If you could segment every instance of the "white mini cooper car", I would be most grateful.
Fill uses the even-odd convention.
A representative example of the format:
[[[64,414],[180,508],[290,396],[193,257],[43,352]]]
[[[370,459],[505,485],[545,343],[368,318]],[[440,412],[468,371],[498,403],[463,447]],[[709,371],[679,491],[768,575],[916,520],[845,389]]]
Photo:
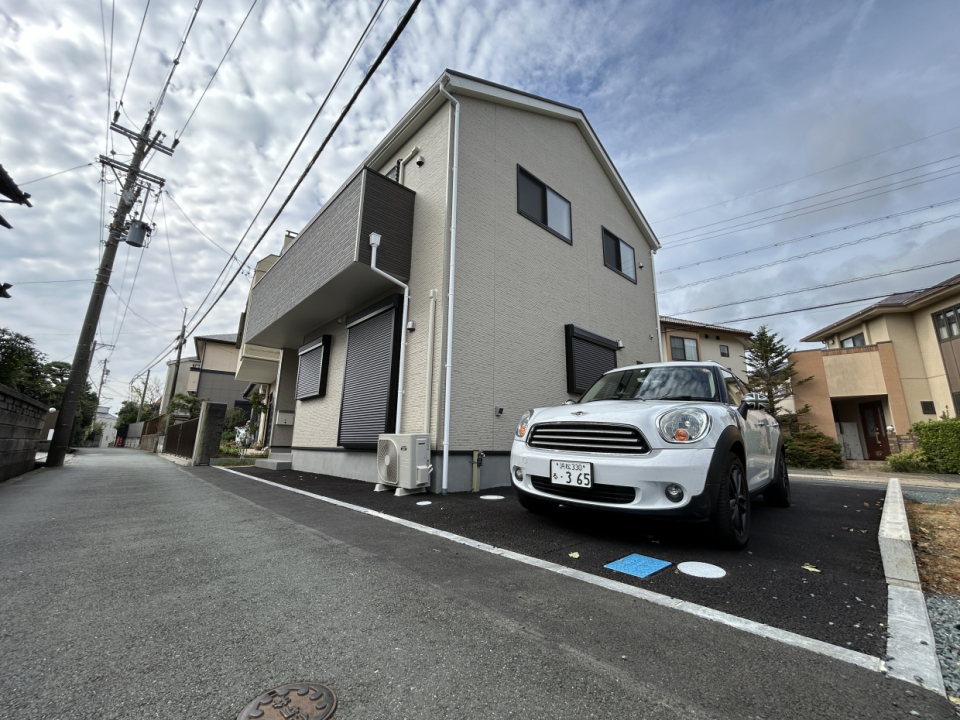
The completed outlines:
[[[743,399],[747,392],[743,383],[721,365],[711,362],[670,362],[623,367],[607,372],[576,402],[528,411],[521,417],[511,451],[512,480],[521,504],[530,511],[543,511],[559,504],[642,514],[709,520],[720,544],[735,549],[743,548],[749,537],[752,496],[762,493],[767,503],[783,507],[790,505],[790,489],[780,430],[776,420],[757,404]]]

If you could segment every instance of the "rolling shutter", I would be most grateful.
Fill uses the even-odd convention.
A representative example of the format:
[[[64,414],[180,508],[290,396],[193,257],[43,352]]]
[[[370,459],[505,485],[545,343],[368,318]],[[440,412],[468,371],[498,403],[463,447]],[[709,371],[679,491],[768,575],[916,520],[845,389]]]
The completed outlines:
[[[300,400],[325,395],[331,336],[325,335],[320,338],[300,348],[298,352],[299,360],[296,388],[296,399]]]
[[[347,320],[348,337],[338,442],[342,447],[365,448],[376,448],[379,434],[392,431],[395,418],[399,350],[397,301],[395,296]]]
[[[581,394],[590,388],[604,373],[617,367],[616,353],[618,348],[617,342],[570,324],[565,327],[566,335],[567,389],[569,393]]]

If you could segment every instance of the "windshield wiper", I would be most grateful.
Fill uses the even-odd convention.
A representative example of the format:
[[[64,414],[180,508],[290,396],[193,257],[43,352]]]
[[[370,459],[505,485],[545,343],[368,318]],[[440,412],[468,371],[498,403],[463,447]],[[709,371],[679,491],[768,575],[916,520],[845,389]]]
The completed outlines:
[[[709,397],[686,395],[671,395],[669,396],[663,396],[655,398],[650,398],[657,400],[713,400]]]

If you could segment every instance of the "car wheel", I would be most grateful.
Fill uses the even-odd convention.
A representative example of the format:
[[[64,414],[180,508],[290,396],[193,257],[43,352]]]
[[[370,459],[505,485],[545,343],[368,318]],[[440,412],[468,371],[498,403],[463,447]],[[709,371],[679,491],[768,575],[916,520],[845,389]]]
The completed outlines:
[[[721,475],[721,480],[715,508],[711,520],[713,532],[719,544],[726,548],[738,550],[746,546],[749,536],[751,506],[746,474],[743,463],[736,454],[730,453],[726,458]]]
[[[784,452],[781,450],[777,460],[776,471],[774,480],[771,484],[763,493],[764,501],[770,505],[780,507],[789,507],[791,503],[791,493],[788,473],[786,465]]]
[[[543,513],[548,511],[556,505],[547,502],[523,492],[518,489],[516,490],[519,503],[527,510],[534,513]]]

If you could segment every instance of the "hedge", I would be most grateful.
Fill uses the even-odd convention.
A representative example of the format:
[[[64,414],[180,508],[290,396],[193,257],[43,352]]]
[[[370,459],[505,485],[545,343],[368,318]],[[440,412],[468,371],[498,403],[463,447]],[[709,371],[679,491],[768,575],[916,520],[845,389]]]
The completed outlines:
[[[796,468],[835,468],[840,469],[844,467],[842,451],[842,447],[827,436],[807,424],[801,424],[799,429],[784,437],[784,446],[787,465]]]
[[[960,473],[960,418],[914,423],[911,430],[918,438],[920,449],[925,457],[925,465],[931,470],[938,473]]]

